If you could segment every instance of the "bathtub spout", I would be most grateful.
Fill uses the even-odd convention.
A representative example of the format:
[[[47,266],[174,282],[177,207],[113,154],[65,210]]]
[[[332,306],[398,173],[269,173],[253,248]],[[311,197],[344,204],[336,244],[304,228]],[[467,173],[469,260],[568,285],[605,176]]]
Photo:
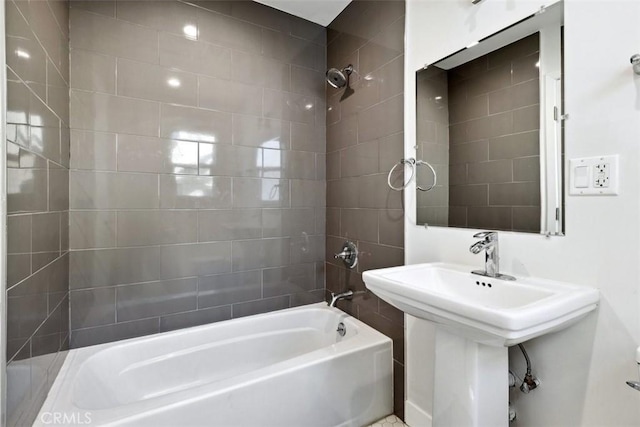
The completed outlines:
[[[338,301],[342,299],[350,299],[354,294],[353,290],[349,290],[343,293],[336,294],[332,292],[331,294],[332,298],[331,302],[329,303],[329,307],[335,307],[335,306],[337,302]]]

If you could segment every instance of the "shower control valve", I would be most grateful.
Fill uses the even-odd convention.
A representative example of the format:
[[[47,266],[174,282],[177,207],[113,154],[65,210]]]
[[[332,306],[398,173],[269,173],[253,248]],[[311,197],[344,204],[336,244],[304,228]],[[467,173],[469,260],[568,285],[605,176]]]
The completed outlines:
[[[334,256],[335,259],[342,259],[346,266],[351,269],[357,265],[358,251],[356,245],[350,241],[346,241],[344,244],[340,253],[336,253]]]

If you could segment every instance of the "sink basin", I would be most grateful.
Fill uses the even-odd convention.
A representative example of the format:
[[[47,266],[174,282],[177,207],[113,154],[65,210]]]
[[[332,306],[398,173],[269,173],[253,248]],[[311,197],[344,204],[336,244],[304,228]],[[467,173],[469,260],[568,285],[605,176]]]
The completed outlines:
[[[363,277],[366,287],[388,303],[413,316],[434,322],[440,327],[454,334],[482,344],[494,346],[511,346],[541,335],[568,327],[596,308],[599,298],[598,289],[555,281],[529,278],[519,278],[515,281],[507,281],[471,274],[472,267],[441,263],[429,263],[365,271]]]

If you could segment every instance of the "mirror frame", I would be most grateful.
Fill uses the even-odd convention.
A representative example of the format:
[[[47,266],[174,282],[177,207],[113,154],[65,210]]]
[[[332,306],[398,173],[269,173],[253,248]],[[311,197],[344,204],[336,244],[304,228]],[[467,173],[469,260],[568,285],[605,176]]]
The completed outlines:
[[[540,229],[538,233],[548,236],[564,236],[565,225],[564,218],[564,121],[567,117],[564,111],[563,61],[564,57],[564,1],[559,1],[533,14],[443,58],[416,71],[415,75],[416,87],[416,150],[419,150],[418,134],[418,84],[420,72],[432,66],[448,70],[473,60],[538,32],[540,33],[540,93],[540,137]],[[421,220],[418,211],[422,191],[416,190],[416,225],[430,225]],[[469,228],[479,228],[475,227],[444,226],[433,224],[434,227]],[[417,169],[416,174],[429,172]],[[503,230],[502,231],[526,232],[527,231]]]

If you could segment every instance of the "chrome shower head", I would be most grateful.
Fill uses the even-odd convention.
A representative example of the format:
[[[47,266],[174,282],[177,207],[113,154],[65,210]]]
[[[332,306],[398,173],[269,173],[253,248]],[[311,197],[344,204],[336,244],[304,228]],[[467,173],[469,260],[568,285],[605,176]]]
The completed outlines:
[[[353,72],[353,67],[351,64],[341,70],[334,68],[330,68],[326,73],[326,80],[332,87],[337,88],[342,88],[348,84],[349,75]]]

